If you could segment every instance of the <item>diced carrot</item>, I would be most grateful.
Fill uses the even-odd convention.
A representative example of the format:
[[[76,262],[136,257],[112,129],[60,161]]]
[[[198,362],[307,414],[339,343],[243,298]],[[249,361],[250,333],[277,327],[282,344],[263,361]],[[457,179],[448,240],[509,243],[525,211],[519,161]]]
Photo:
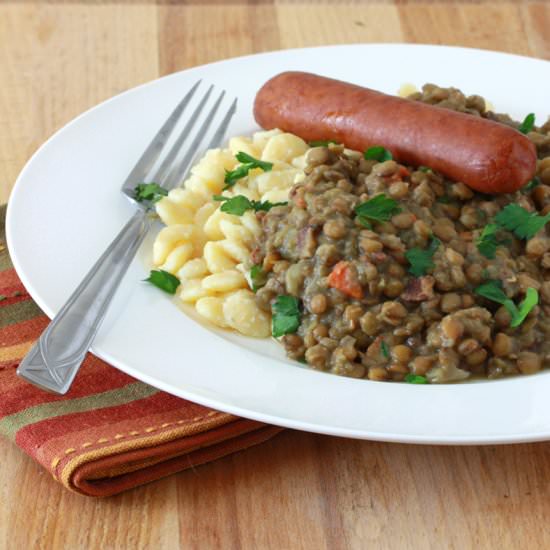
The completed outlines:
[[[410,176],[410,172],[409,171],[406,167],[402,166],[399,166],[398,173],[401,177],[402,178],[404,178]]]
[[[335,288],[341,292],[352,297],[359,299],[363,298],[363,292],[357,276],[356,270],[352,268],[349,262],[345,261],[339,261],[333,268],[328,278],[328,285],[333,288]]]

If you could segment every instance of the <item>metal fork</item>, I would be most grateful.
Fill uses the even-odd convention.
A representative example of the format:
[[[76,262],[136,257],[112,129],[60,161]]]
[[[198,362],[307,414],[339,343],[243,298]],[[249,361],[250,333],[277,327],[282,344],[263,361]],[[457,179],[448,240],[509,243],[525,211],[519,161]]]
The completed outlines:
[[[213,121],[225,95],[225,91],[221,92],[214,104],[205,115],[182,159],[177,160],[183,145],[199,121],[213,90],[212,85],[200,100],[179,135],[154,173],[150,174],[155,164],[160,160],[168,141],[183,113],[200,85],[200,80],[189,91],[176,107],[142,155],[126,179],[120,191],[139,208],[129,220],[95,264],[42,334],[36,343],[23,360],[17,370],[19,376],[43,389],[63,395],[68,391],[108,309],[110,303],[125,273],[153,222],[150,213],[153,207],[152,202],[138,202],[135,198],[135,188],[138,183],[154,182],[169,190],[178,185],[185,177]],[[213,134],[206,149],[220,146],[236,108],[237,99],[234,99]]]

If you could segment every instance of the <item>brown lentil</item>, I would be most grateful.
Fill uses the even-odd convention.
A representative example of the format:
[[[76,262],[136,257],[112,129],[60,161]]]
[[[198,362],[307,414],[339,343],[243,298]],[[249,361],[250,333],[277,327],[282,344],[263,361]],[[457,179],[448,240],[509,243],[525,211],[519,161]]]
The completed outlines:
[[[550,121],[527,134],[537,148],[539,185],[535,189],[489,197],[429,170],[400,165],[395,159],[382,162],[364,159],[360,152],[345,151],[341,145],[311,148],[306,155],[305,179],[292,187],[289,204],[257,215],[264,229],[253,254],[254,262],[262,265],[267,274],[267,284],[256,292],[257,305],[268,312],[278,295],[293,295],[301,301],[301,323],[296,334],[286,335],[281,339],[290,357],[304,359],[314,368],[346,376],[382,380],[403,381],[409,373],[426,377],[429,382],[456,382],[474,375],[492,378],[512,374],[531,374],[543,368],[543,357],[550,357],[550,223],[527,241],[505,230],[498,234],[494,259],[483,255],[477,245],[482,231],[506,205],[515,204],[540,215],[550,212]],[[411,98],[518,127],[510,117],[486,111],[483,97],[466,96],[456,89],[427,85]],[[502,290],[518,307],[528,289],[538,290],[539,302],[518,327],[512,327],[508,309],[476,293],[477,286],[489,280],[501,280]],[[369,227],[354,214],[356,206],[382,193],[396,201],[399,210],[387,219],[368,219]],[[432,264],[419,277],[411,272],[410,249],[427,249],[434,237],[441,241],[431,258]],[[330,279],[337,262],[345,262],[346,287]]]

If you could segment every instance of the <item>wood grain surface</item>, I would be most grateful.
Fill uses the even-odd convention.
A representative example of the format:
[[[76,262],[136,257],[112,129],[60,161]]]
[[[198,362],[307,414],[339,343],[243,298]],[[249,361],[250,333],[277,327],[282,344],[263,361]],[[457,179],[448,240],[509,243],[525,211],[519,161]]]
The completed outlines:
[[[0,441],[0,549],[83,548],[301,549],[337,549],[550,548],[550,530],[546,527],[550,503],[550,443],[506,446],[464,447],[411,446],[357,441],[288,431],[264,445],[107,500],[91,500],[67,492],[9,442]],[[82,111],[119,92],[169,72],[227,57],[282,48],[352,42],[417,42],[481,47],[550,59],[550,2],[452,1],[222,1],[151,2],[81,1],[61,2],[0,2],[0,201],[4,203],[20,170],[33,152],[52,133]]]

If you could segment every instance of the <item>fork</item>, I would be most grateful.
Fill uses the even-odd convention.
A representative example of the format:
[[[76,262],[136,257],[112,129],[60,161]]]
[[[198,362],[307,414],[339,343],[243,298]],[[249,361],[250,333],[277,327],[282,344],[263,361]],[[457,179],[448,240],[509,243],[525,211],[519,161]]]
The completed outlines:
[[[147,182],[157,183],[167,191],[179,185],[185,178],[224,99],[225,91],[221,91],[210,110],[205,115],[182,159],[177,159],[185,142],[199,122],[214,88],[210,86],[200,100],[171,147],[166,145],[182,115],[202,81],[198,80],[190,89],[167,119],[129,174],[121,189],[122,193],[139,208],[121,230],[50,323],[18,367],[17,374],[27,381],[43,389],[64,395],[69,389],[91,345],[116,291],[122,279],[153,222],[151,211],[154,207],[151,201],[137,202],[135,195],[136,184]],[[206,149],[220,147],[230,122],[236,110],[237,100],[234,99],[214,132]],[[158,168],[151,173],[166,149],[169,149]]]

